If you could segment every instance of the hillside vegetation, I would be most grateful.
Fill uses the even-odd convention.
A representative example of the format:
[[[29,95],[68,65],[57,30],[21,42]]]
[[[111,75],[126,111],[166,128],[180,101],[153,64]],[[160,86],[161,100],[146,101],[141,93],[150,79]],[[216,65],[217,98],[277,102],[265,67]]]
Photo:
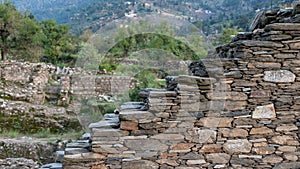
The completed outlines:
[[[21,11],[30,10],[38,20],[53,19],[60,23],[66,23],[70,25],[72,32],[78,34],[86,29],[90,29],[94,31],[98,30],[102,26],[114,19],[124,17],[126,12],[127,13],[133,12],[139,14],[147,12],[160,12],[173,14],[186,19],[194,23],[202,29],[207,34],[221,32],[223,27],[230,27],[236,26],[246,31],[256,10],[272,9],[279,8],[283,6],[289,6],[298,0],[167,0],[130,0],[126,1],[116,0],[113,1],[109,0],[87,0],[83,1],[75,0],[11,0]]]

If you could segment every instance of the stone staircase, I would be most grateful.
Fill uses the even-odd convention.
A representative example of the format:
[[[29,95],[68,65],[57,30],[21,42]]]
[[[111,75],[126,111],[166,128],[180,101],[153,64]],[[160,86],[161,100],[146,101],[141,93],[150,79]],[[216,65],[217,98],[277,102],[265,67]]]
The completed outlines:
[[[91,123],[89,126],[92,132],[92,141],[90,150],[81,146],[86,144],[71,144],[67,146],[64,162],[64,168],[75,168],[79,166],[83,168],[90,168],[91,166],[101,168],[134,168],[140,166],[143,168],[146,166],[151,167],[156,166],[149,161],[140,160],[145,159],[157,158],[158,152],[167,150],[169,146],[179,142],[184,142],[184,137],[188,132],[188,128],[192,128],[194,124],[186,122],[196,120],[195,112],[204,107],[188,106],[198,102],[199,98],[199,87],[203,90],[210,91],[211,83],[216,81],[209,78],[204,78],[185,76],[175,77],[180,83],[177,89],[177,84],[172,84],[174,91],[147,89],[143,91],[145,102],[127,102],[122,105],[119,114],[106,114],[102,120],[96,123]],[[181,109],[181,104],[185,105],[188,110],[194,113],[183,113]],[[135,166],[127,165],[128,162],[135,163],[136,160],[142,161],[142,163],[138,162]],[[194,87],[189,88],[188,85]]]

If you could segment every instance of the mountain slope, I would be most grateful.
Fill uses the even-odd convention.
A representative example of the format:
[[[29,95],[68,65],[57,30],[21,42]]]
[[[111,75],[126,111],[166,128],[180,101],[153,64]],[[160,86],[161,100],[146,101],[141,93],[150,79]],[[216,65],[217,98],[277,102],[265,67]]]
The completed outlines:
[[[24,11],[28,10],[33,13],[38,20],[42,20],[53,19],[58,21],[58,23],[68,23],[70,17],[79,12],[84,8],[89,6],[92,2],[97,2],[97,0],[83,0],[85,1],[79,0],[11,0],[11,1],[20,11]]]
[[[165,13],[179,16],[197,24],[206,34],[210,34],[214,32],[219,32],[223,27],[230,26],[237,26],[246,31],[254,15],[256,10],[270,9],[279,8],[284,5],[289,5],[298,0],[167,0],[114,0],[87,0],[83,1],[77,0],[10,0],[16,5],[18,9],[23,10],[29,9],[34,14],[38,20],[49,19],[54,19],[61,23],[66,23],[70,24],[73,33],[77,34],[86,29],[90,29],[94,31],[106,23],[117,18],[124,17],[126,13],[138,14],[146,12],[152,12]]]

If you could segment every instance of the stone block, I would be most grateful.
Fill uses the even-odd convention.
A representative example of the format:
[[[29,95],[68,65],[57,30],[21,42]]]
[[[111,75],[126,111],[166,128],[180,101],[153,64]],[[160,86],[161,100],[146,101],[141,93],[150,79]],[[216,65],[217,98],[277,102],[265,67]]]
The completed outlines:
[[[94,153],[88,152],[90,153],[85,153],[70,155],[65,155],[64,158],[64,163],[76,163],[93,162],[100,161],[104,160],[105,156],[101,154],[95,153]]]
[[[92,129],[93,137],[119,137],[129,135],[129,132],[127,131],[123,131],[119,129],[100,129],[94,128]]]
[[[286,144],[290,141],[297,141],[291,136],[287,135],[284,135],[280,136],[276,136],[272,137],[271,141],[273,141],[271,142],[277,144],[282,145],[288,145]]]
[[[220,129],[219,132],[221,132],[222,136],[227,138],[229,137],[233,138],[231,137],[240,137],[244,138],[248,136],[248,131],[244,129]]]
[[[175,166],[179,166],[179,164],[175,161],[177,160],[165,159],[160,159],[155,161],[160,164],[167,164],[167,165],[175,167]]]
[[[298,127],[297,126],[293,124],[288,124],[290,125],[282,125],[277,127],[276,130],[276,131],[281,132],[285,132],[294,131],[298,130]]]
[[[207,162],[203,159],[198,159],[200,160],[187,160],[186,164],[189,165],[197,165],[204,164]]]
[[[200,85],[204,86],[211,85],[211,84],[216,82],[216,79],[212,78],[200,77],[194,76],[180,75],[178,78],[178,84],[184,84],[193,85],[193,84],[197,86],[197,85],[202,86]]]
[[[228,128],[232,127],[232,124],[233,118],[225,118],[209,117],[203,117],[205,118],[201,118],[197,124],[197,125],[209,128],[221,128],[230,127]]]
[[[175,152],[180,153],[185,153],[190,152],[192,147],[196,145],[195,144],[187,143],[180,143],[178,144],[173,145],[170,147],[170,151],[171,153]]]
[[[169,141],[178,140],[184,140],[184,136],[180,134],[159,134],[151,137],[152,139],[163,140],[171,140]]]
[[[272,23],[274,24],[270,24],[265,27],[265,30],[268,31],[299,31],[300,29],[300,24],[298,23]]]
[[[262,155],[273,154],[275,152],[275,148],[273,147],[256,147],[252,149],[256,154]]]
[[[255,98],[266,98],[271,97],[271,91],[269,90],[253,90],[255,91],[251,91],[250,97]]]
[[[291,72],[287,70],[280,70],[276,71],[265,71],[264,74],[264,81],[268,82],[281,83],[287,83],[294,82],[296,77],[296,75]]]
[[[288,162],[286,163],[281,163],[275,166],[273,169],[296,169],[300,168],[300,162]]]
[[[223,146],[224,150],[229,153],[231,154],[240,153],[249,153],[251,151],[252,145],[248,140],[244,139],[238,139],[236,140],[227,140],[227,141]]]
[[[122,169],[158,169],[159,167],[160,166],[156,163],[151,161],[145,160],[134,160],[130,161],[127,161],[122,163]]]
[[[240,43],[246,46],[251,47],[259,47],[274,48],[281,48],[285,46],[283,44],[270,41],[263,41],[247,40],[243,40],[245,41],[241,41]]]
[[[265,156],[267,157],[263,158],[263,162],[265,163],[274,164],[279,163],[283,161],[283,158],[279,156],[272,155],[268,155],[270,156]]]
[[[139,122],[145,120],[154,120],[155,118],[155,117],[151,112],[145,111],[124,110],[125,111],[121,111],[119,117],[121,121],[137,121]]]
[[[293,162],[298,161],[298,156],[293,154],[285,154],[283,155],[284,159],[291,161],[295,161]],[[298,167],[300,167],[299,165]]]
[[[221,145],[213,144],[207,144],[209,145],[204,145],[200,150],[199,152],[204,153],[221,153],[222,151],[222,147]]]
[[[214,143],[216,140],[217,132],[213,130],[207,129],[198,129],[197,134],[197,136],[199,137],[195,138],[195,142],[202,143]]]
[[[256,107],[252,114],[252,118],[256,119],[260,119],[264,118],[271,119],[276,118],[276,116],[275,109],[273,104],[268,104],[270,105],[260,106]]]
[[[121,121],[120,129],[125,130],[138,130],[138,122],[136,121]]]
[[[212,92],[214,93],[209,93],[207,94],[207,98],[210,100],[226,100],[243,101],[248,99],[246,98],[248,98],[246,94],[241,92]]]
[[[207,161],[211,162],[215,164],[225,164],[229,162],[231,156],[225,153],[210,153],[212,154],[207,154],[206,157]]]
[[[269,127],[262,127],[260,128],[252,128],[250,132],[251,135],[261,135],[273,133],[273,130],[268,128]]]
[[[129,150],[142,151],[162,151],[162,152],[167,150],[168,148],[168,146],[164,144],[162,144],[159,140],[149,139],[139,139],[135,140],[124,140],[124,144]]]
[[[278,151],[285,152],[285,153],[288,152],[289,153],[298,151],[296,150],[298,149],[294,146],[280,146],[278,149]]]

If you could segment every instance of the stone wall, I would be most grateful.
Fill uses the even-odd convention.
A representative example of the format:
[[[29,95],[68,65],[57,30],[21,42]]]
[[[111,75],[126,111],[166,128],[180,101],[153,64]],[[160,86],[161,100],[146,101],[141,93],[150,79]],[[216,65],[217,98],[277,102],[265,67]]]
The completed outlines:
[[[95,168],[114,168],[135,169],[139,168],[184,169],[209,168],[277,168],[300,168],[300,145],[299,140],[300,134],[299,130],[300,122],[300,92],[299,87],[300,83],[299,54],[300,43],[299,38],[300,24],[288,19],[297,16],[297,7],[288,15],[284,15],[280,12],[272,12],[273,17],[278,18],[262,26],[254,26],[255,30],[249,33],[240,33],[234,42],[217,48],[215,55],[208,59],[192,63],[189,67],[190,76],[181,76],[170,78],[172,91],[150,91],[145,103],[149,109],[142,111],[137,103],[125,103],[133,105],[121,110],[119,115],[108,115],[101,121],[90,125],[93,135],[91,152],[77,154],[66,154],[63,167],[67,169],[76,168],[86,169]]]
[[[123,94],[133,87],[133,78],[126,76],[72,76],[70,90],[72,90],[72,94],[77,96],[80,97],[88,97],[102,95],[114,96],[116,95]]]
[[[80,110],[80,103],[75,102],[76,98],[85,99],[102,95],[114,96],[123,93],[133,86],[133,79],[129,77],[117,76],[98,76],[97,72],[87,71],[77,68],[67,68],[61,69],[49,64],[41,63],[34,63],[10,61],[0,62],[0,132],[7,130],[16,130],[21,132],[34,133],[42,130],[61,131],[72,129],[80,129],[81,126],[77,118],[78,110]]]

